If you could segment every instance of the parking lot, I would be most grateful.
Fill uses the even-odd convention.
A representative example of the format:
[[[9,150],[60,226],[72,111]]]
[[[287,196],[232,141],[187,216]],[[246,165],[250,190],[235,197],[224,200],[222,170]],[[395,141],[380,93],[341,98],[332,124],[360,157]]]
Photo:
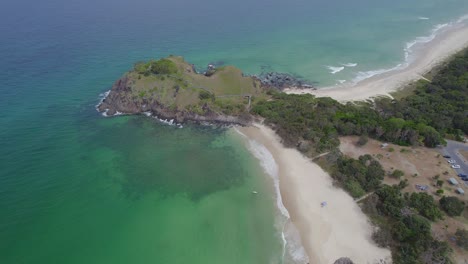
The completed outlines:
[[[451,165],[458,165],[461,167],[458,169],[454,169],[457,173],[458,174],[468,174],[468,161],[458,152],[461,150],[467,150],[468,152],[468,144],[460,142],[455,141],[447,140],[447,146],[442,148],[441,147],[441,152],[443,155],[447,155],[451,157],[446,159],[449,160],[453,160],[456,162]],[[459,178],[457,178],[457,181],[462,182],[464,182],[465,186],[467,186],[468,188],[468,181],[463,181]]]

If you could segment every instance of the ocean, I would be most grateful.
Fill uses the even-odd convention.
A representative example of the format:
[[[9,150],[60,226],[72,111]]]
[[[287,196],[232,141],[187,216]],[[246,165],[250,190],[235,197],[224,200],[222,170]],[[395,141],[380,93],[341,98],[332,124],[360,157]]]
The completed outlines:
[[[175,54],[183,56],[201,71],[210,63],[235,65],[248,74],[275,71],[289,73],[321,87],[359,80],[411,60],[412,43],[429,41],[439,28],[447,27],[468,15],[468,2],[464,0],[371,1],[367,0],[218,1],[82,0],[57,1],[3,0],[0,9],[0,167],[0,263],[33,263],[290,263],[283,249],[282,225],[286,216],[279,205],[275,180],[269,176],[272,163],[258,162],[259,155],[230,129],[188,125],[172,126],[145,116],[102,117],[95,109],[100,97],[134,62]]]

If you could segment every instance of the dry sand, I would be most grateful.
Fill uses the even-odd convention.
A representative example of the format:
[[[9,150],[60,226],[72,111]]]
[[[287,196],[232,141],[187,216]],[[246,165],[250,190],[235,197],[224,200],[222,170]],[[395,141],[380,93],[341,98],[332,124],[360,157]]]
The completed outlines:
[[[315,90],[291,88],[285,90],[286,93],[301,94],[308,93],[316,95],[318,97],[331,97],[339,101],[351,101],[364,100],[379,96],[390,96],[390,93],[396,91],[409,83],[424,78],[421,76],[428,72],[434,67],[455,53],[468,46],[468,25],[461,24],[445,30],[439,34],[431,41],[423,45],[412,55],[413,59],[405,69],[398,69],[374,76],[364,80],[354,85],[342,85]]]
[[[342,190],[332,186],[332,178],[318,166],[310,161],[296,150],[283,147],[274,131],[262,125],[256,125],[252,127],[240,128],[238,130],[249,138],[266,147],[272,155],[278,167],[280,191],[283,202],[289,213],[291,221],[299,231],[302,243],[312,264],[329,264],[341,257],[349,257],[356,263],[375,263],[382,259],[390,260],[390,250],[379,248],[371,241],[372,227],[358,206],[350,196]],[[321,207],[321,201],[327,201],[327,206]]]

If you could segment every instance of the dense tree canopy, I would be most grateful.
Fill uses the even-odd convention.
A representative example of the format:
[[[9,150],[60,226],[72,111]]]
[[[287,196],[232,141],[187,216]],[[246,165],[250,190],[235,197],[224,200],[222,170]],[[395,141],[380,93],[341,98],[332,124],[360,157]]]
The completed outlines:
[[[440,205],[443,210],[450,216],[460,216],[463,211],[465,206],[464,202],[460,200],[456,197],[449,196],[449,197],[444,196],[444,197],[440,199]]]
[[[374,190],[379,187],[384,177],[385,173],[380,163],[374,159],[369,155],[363,155],[365,156],[360,156],[358,160],[344,157],[340,157],[337,162],[335,169],[332,175],[339,182],[343,183],[344,188],[354,197],[360,197],[366,193]]]
[[[411,195],[407,195],[406,197],[408,201],[408,205],[415,209],[423,216],[429,219],[430,220],[434,221],[442,218],[442,214],[437,205],[435,202],[434,198],[430,195],[426,193],[412,193]]]

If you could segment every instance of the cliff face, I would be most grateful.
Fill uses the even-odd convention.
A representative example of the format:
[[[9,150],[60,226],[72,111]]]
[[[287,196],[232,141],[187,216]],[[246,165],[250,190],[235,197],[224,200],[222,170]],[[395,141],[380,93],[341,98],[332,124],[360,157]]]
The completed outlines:
[[[115,82],[108,94],[97,107],[98,111],[104,113],[109,116],[112,116],[120,113],[127,114],[136,114],[148,112],[157,117],[163,119],[172,119],[178,123],[183,123],[188,121],[197,122],[203,122],[225,124],[230,124],[249,125],[253,118],[247,114],[242,114],[237,116],[218,113],[210,109],[208,105],[204,105],[203,114],[196,113],[187,109],[171,109],[165,106],[159,101],[157,97],[148,97],[136,98],[132,87],[135,83],[127,74]]]

